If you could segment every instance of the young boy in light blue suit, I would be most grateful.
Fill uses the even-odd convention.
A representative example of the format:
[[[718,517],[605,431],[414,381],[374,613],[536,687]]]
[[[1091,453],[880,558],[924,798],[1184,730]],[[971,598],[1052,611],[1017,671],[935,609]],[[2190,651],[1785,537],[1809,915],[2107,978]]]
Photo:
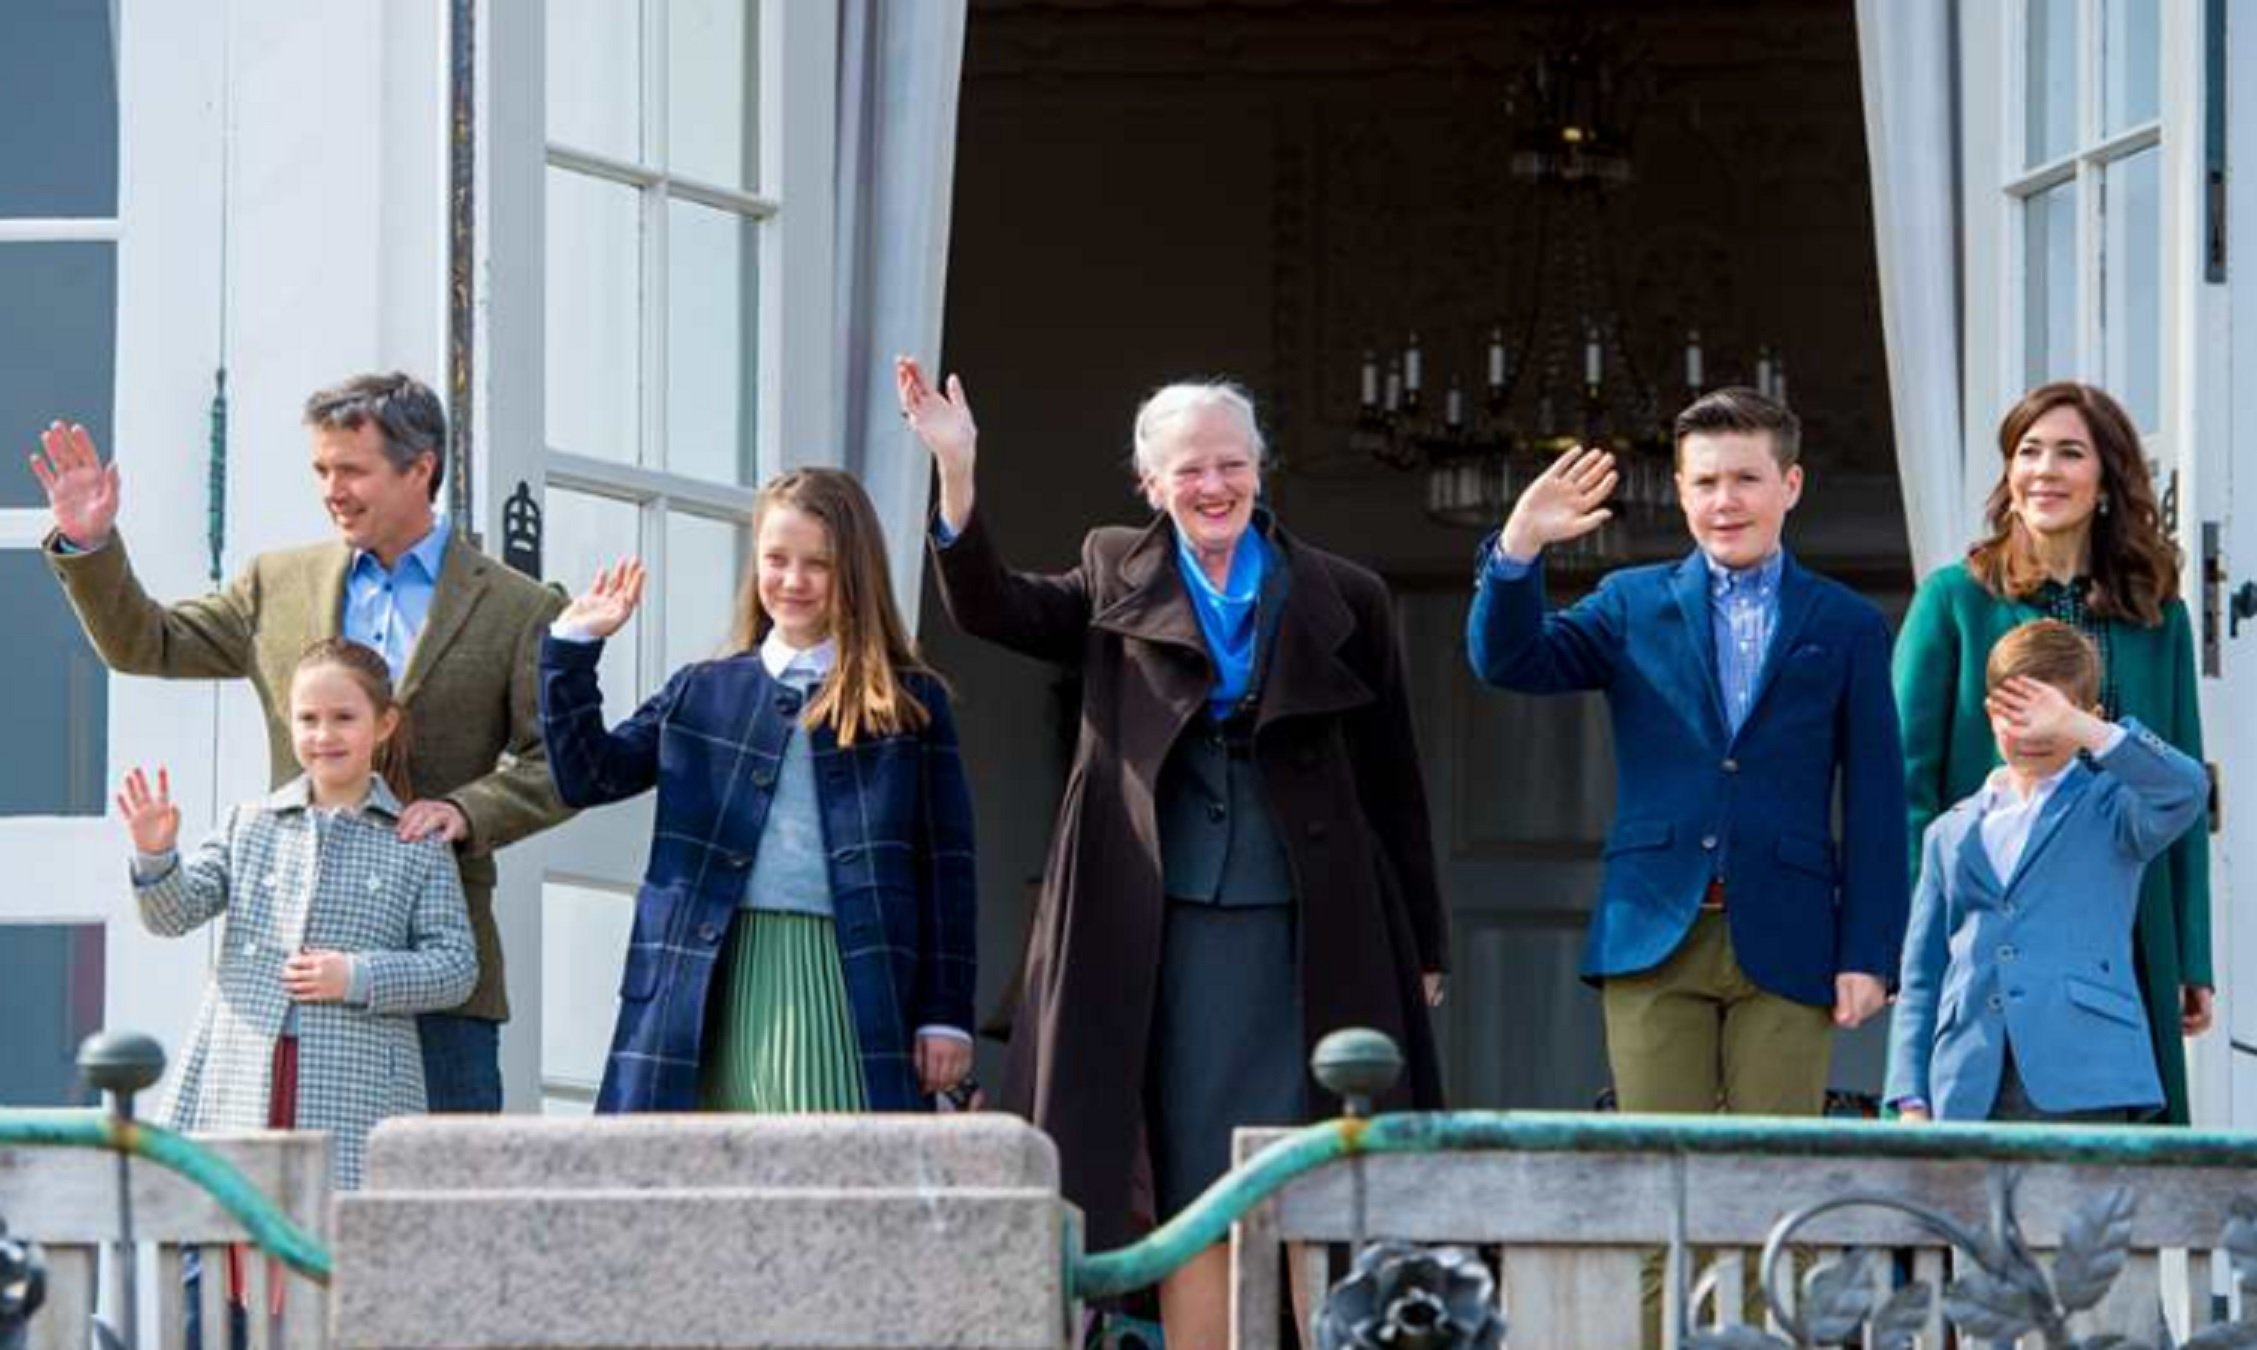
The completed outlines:
[[[2143,868],[2203,816],[2206,780],[2202,766],[2129,718],[2119,726],[2097,717],[2101,661],[2091,642],[2067,624],[2041,619],[2013,629],[1992,648],[1986,667],[1987,709],[2004,764],[1980,790],[1937,819],[1926,833],[1906,944],[1890,1054],[1886,1096],[1908,1120],[2127,1121],[2140,1118],[2163,1104],[2130,946]]]

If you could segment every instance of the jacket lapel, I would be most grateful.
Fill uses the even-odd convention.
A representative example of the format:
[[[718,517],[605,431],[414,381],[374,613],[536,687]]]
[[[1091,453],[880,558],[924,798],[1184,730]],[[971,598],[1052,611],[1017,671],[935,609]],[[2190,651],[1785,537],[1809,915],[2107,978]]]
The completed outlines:
[[[458,533],[450,533],[425,625],[411,653],[396,697],[403,703],[411,699],[432,666],[456,638],[486,592],[491,561],[464,543]]]
[[[1750,705],[1748,721],[1752,722],[1762,706],[1768,692],[1789,656],[1812,612],[1817,593],[1817,583],[1789,556],[1783,557],[1779,581],[1778,615]]]
[[[1257,727],[1287,716],[1314,716],[1340,712],[1373,702],[1374,693],[1340,657],[1340,650],[1354,633],[1355,618],[1324,565],[1280,526],[1273,526],[1268,535],[1290,577],[1267,659],[1257,714]],[[1394,633],[1381,636],[1390,647],[1396,642]]]
[[[1717,670],[1710,596],[1710,580],[1705,556],[1696,548],[1676,569],[1669,584],[1683,623],[1692,665],[1697,669],[1695,690],[1700,707],[1687,711],[1688,720],[1707,731],[1716,742],[1723,743],[1729,738],[1729,721],[1725,710]]]
[[[2011,892],[2031,871],[2033,863],[2059,833],[2067,816],[2090,785],[2093,772],[2079,761],[2060,782],[2047,800],[2018,859],[2012,876],[2005,881],[2005,890]]]
[[[312,602],[316,607],[312,627],[316,640],[337,638],[342,635],[346,584],[356,551],[340,541],[322,561],[320,568],[310,576]]]
[[[1982,839],[1980,813],[1969,814],[1968,823],[1961,836],[1955,864],[1959,875],[1973,895],[1992,901],[2001,899],[2005,888],[1992,865]]]

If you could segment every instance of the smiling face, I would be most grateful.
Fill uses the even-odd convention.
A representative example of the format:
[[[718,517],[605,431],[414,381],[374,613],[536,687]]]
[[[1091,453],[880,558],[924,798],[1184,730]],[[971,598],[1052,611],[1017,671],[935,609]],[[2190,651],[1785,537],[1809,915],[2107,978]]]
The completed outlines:
[[[399,714],[391,708],[379,713],[373,699],[357,677],[339,664],[320,662],[302,666],[293,678],[290,695],[293,754],[312,782],[317,801],[338,802],[357,800],[366,792],[376,751],[396,730]]]
[[[835,560],[829,531],[819,519],[790,505],[770,504],[761,517],[755,546],[759,602],[785,643],[800,649],[813,647],[831,634]]]
[[[2102,461],[2083,413],[2072,405],[2055,406],[2036,419],[2014,447],[2007,471],[2009,509],[2025,528],[2040,536],[2074,537],[2089,531],[2101,498],[2103,482]]]
[[[1676,485],[1689,530],[1702,551],[1717,564],[1737,570],[1759,564],[1777,550],[1786,517],[1799,500],[1803,474],[1799,464],[1782,469],[1773,451],[1770,432],[1694,432],[1685,436],[1679,446]]]
[[[1226,407],[1199,404],[1173,417],[1162,429],[1156,466],[1141,481],[1149,505],[1168,514],[1180,535],[1200,556],[1227,557],[1249,525],[1260,490],[1259,462],[1244,421]]]
[[[323,503],[341,536],[351,547],[374,553],[387,567],[431,530],[434,519],[429,484],[437,462],[433,454],[419,455],[405,470],[397,469],[385,453],[382,429],[372,420],[353,427],[314,427],[312,466],[321,487]]]

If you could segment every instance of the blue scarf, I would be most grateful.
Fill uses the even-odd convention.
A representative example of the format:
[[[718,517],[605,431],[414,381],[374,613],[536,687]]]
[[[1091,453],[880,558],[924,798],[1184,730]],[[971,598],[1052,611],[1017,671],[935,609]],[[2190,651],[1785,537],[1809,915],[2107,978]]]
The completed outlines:
[[[1235,549],[1226,585],[1217,589],[1200,566],[1192,549],[1178,536],[1177,562],[1217,675],[1208,695],[1211,715],[1218,720],[1227,718],[1252,686],[1257,650],[1257,605],[1268,560],[1268,545],[1257,530],[1248,528]]]

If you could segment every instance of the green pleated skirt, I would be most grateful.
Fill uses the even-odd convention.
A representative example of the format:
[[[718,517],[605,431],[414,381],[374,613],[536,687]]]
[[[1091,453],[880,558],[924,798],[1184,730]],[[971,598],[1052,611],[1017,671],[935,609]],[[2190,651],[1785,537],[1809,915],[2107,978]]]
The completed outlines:
[[[852,1112],[865,1110],[865,1091],[859,1052],[832,920],[819,915],[740,909],[734,919],[717,964],[707,1002],[700,1077],[699,1107],[711,1111],[775,1113]]]

